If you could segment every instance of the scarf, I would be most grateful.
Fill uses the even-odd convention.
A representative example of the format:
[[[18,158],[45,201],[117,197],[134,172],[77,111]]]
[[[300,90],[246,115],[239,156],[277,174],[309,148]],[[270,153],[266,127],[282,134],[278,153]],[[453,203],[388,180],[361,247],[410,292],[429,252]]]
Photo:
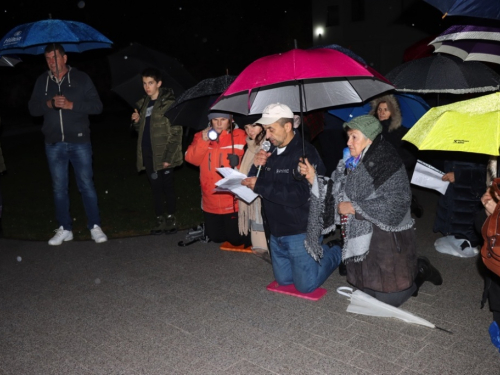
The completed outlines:
[[[339,203],[345,201],[350,201],[355,209],[356,215],[346,215],[344,244],[342,258],[345,263],[352,261],[357,262],[364,260],[368,254],[374,225],[385,231],[398,232],[411,228],[414,223],[410,213],[411,193],[409,182],[404,166],[395,149],[379,135],[355,167],[350,173],[346,173],[346,161],[340,160],[338,165],[331,178],[317,176],[312,190],[308,223],[308,228],[305,245],[308,252],[317,262],[323,255],[322,248],[318,241],[319,236],[330,232],[335,226],[340,224],[340,216],[336,209]]]
[[[242,200],[239,200],[238,205],[238,222],[239,232],[242,236],[248,234],[250,229],[250,220],[259,224],[263,224],[261,213],[261,200],[259,196],[250,204],[248,204]],[[247,137],[246,141],[247,143],[247,149],[242,159],[239,171],[244,174],[247,175],[252,166],[255,154],[260,151],[260,146],[255,145],[255,141]]]

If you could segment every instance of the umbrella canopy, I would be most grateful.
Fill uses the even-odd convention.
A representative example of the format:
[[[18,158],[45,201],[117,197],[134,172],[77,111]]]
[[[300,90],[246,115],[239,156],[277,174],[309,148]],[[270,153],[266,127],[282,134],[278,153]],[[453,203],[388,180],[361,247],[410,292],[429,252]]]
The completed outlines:
[[[459,40],[457,41],[446,41],[434,44],[435,48],[435,53],[444,53],[456,56],[460,58],[464,61],[480,61],[500,64],[500,41],[478,40]]]
[[[0,66],[14,67],[14,66],[20,62],[21,62],[21,59],[8,56],[0,56]]]
[[[446,16],[463,16],[483,18],[500,20],[500,2],[497,0],[480,0],[482,1],[474,0],[423,0],[426,2],[440,10],[443,14],[443,18]]]
[[[360,290],[353,291],[353,289],[349,287],[340,287],[336,289],[338,293],[347,297],[350,299],[350,303],[347,308],[347,312],[371,316],[395,318],[405,322],[425,326],[431,328],[437,328],[434,324],[407,311],[384,303],[365,293]]]
[[[407,48],[405,50],[403,56],[403,61],[406,62],[417,59],[427,57],[432,55],[434,48],[428,45],[435,37],[431,36],[422,39],[416,42]]]
[[[410,129],[403,139],[413,144],[420,150],[460,151],[493,155],[498,156],[500,144],[500,94],[499,92],[472,99],[432,108]]]
[[[196,81],[178,60],[163,53],[141,45],[137,43],[134,43],[129,46],[119,51],[108,56],[108,61],[110,66],[112,82],[112,90],[125,100],[132,108],[138,100],[145,95],[143,87],[141,74],[144,69],[149,68],[156,68],[161,72],[162,78],[162,86],[171,88],[174,92],[177,98],[187,89],[195,85]]]
[[[362,102],[374,96],[393,89],[392,85],[382,76],[371,68],[364,66],[355,60],[336,50],[323,48],[306,50],[295,49],[285,53],[266,56],[255,61],[245,68],[237,78],[221,96],[211,109],[247,114],[254,114],[261,113],[268,104],[278,102],[285,104],[295,112],[304,112],[332,106]]]
[[[328,44],[330,45],[315,46],[309,49],[327,48],[336,50],[343,53],[353,59],[359,62],[364,65],[368,65],[368,63],[361,57],[348,48],[343,47],[337,44]]]
[[[411,128],[431,107],[419,96],[406,93],[396,93],[394,94],[399,104],[402,117],[402,125],[407,128]],[[370,103],[365,103],[367,104],[342,107],[337,108],[327,111],[331,114],[347,122],[351,120],[352,118],[367,114],[371,111],[371,107]]]
[[[17,26],[7,33],[0,41],[0,55],[11,54],[43,54],[47,44],[54,43],[58,43],[62,45],[66,52],[82,52],[88,50],[102,48],[110,48],[112,44],[110,40],[93,28],[83,23],[72,21],[49,19]]]
[[[390,71],[386,76],[395,85],[397,90],[401,92],[420,93],[446,93],[459,94],[497,91],[500,86],[500,76],[490,68],[481,62],[464,62],[456,56],[436,54],[432,56],[411,61],[402,64]]]
[[[453,25],[447,29],[438,36],[428,43],[432,45],[446,41],[469,40],[469,39],[478,40],[487,40],[500,41],[500,28],[488,26],[464,25]]]
[[[201,81],[197,84],[187,90],[180,96],[177,99],[165,114],[173,124],[187,126],[196,130],[200,130],[206,128],[208,123],[207,116],[210,107],[216,100],[221,93],[225,91],[230,84],[235,80],[236,76],[225,75],[215,78],[209,78]]]

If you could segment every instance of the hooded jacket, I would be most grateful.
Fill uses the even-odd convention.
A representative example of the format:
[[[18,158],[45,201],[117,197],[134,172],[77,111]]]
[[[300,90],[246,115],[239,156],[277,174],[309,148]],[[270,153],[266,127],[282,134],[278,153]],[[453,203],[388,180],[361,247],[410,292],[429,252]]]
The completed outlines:
[[[202,135],[202,131],[195,134],[192,142],[185,154],[185,160],[194,165],[200,167],[200,180],[202,195],[202,210],[209,213],[218,214],[226,214],[238,211],[238,205],[237,200],[233,194],[229,193],[225,193],[215,192],[215,183],[223,178],[217,171],[216,168],[223,167],[230,167],[227,156],[232,153],[232,148],[231,133],[225,130],[219,136],[218,141],[204,141]],[[238,169],[244,153],[244,148],[246,144],[246,134],[244,130],[240,129],[233,129],[234,152],[239,158]]]
[[[272,154],[267,160],[266,164],[259,174],[253,191],[261,196],[267,221],[272,235],[278,237],[307,233],[307,226],[309,210],[310,192],[310,187],[307,179],[297,180],[293,175],[293,170],[297,170],[298,162],[303,155],[302,138],[296,133],[282,153],[278,155],[275,148],[271,149]],[[306,155],[309,161],[315,168],[318,174],[322,175],[326,172],[324,165],[315,147],[306,142],[305,146]],[[250,175],[255,174],[256,169],[253,165]]]
[[[182,126],[172,126],[168,118],[164,116],[166,111],[170,108],[175,99],[173,91],[170,89],[160,87],[158,98],[154,104],[150,119],[150,128],[151,144],[153,152],[153,164],[156,171],[164,169],[163,164],[165,162],[169,163],[169,168],[173,168],[179,166],[183,163],[182,146],[182,137],[183,131]],[[138,132],[137,155],[137,171],[145,169],[143,162],[142,142],[146,118],[146,112],[151,98],[147,95],[135,104],[140,111],[140,120],[134,126]]]
[[[46,143],[68,142],[71,143],[85,143],[90,142],[89,115],[98,114],[102,112],[103,106],[96,89],[90,78],[87,74],[69,66],[68,71],[62,79],[60,84],[61,92],[69,101],[73,102],[73,110],[68,110],[64,109],[56,110],[47,106],[47,101],[51,99],[58,94],[59,88],[54,76],[50,71],[46,72],[39,76],[35,84],[29,103],[29,111],[32,116],[44,116],[44,122],[42,128]]]

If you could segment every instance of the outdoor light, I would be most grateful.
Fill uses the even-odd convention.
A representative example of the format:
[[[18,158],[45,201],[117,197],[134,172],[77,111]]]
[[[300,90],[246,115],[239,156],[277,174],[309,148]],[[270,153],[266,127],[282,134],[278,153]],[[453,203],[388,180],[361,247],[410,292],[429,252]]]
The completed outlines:
[[[319,38],[320,37],[324,34],[324,30],[323,27],[317,27],[316,30],[316,34]]]

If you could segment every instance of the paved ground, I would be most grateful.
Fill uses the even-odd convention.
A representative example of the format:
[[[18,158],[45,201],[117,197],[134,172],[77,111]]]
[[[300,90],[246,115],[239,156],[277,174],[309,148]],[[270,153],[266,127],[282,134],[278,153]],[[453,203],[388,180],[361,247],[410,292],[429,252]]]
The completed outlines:
[[[265,286],[273,279],[270,265],[250,254],[221,251],[215,244],[197,244],[181,249],[176,243],[186,235],[137,237],[111,241],[98,245],[92,242],[69,242],[57,247],[50,247],[44,242],[0,240],[0,374],[257,374],[499,374],[500,355],[490,342],[487,330],[491,320],[491,313],[479,304],[483,285],[476,259],[462,259],[437,253],[431,244],[440,236],[431,231],[436,194],[417,190],[426,210],[423,218],[417,220],[418,247],[442,272],[444,283],[441,287],[424,284],[418,297],[406,302],[403,308],[452,331],[452,335],[436,330],[412,325],[392,319],[361,316],[345,312],[349,300],[336,293],[336,287],[348,284],[337,272],[325,283],[328,293],[321,301],[314,302],[266,291]]]

